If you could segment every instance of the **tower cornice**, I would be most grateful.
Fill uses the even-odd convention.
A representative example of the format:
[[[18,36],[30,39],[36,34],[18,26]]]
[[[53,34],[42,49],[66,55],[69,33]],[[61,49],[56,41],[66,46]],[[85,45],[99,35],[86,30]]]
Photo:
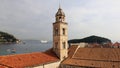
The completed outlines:
[[[56,23],[65,24],[69,24],[66,22],[55,22],[52,24],[58,24]]]

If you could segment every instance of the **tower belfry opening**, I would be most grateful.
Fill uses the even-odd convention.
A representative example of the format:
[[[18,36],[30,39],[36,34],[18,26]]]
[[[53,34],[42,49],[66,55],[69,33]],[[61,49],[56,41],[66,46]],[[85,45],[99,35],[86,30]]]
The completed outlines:
[[[65,14],[61,8],[60,6],[57,12],[55,18],[56,16],[56,22],[62,21],[60,22],[65,22]]]

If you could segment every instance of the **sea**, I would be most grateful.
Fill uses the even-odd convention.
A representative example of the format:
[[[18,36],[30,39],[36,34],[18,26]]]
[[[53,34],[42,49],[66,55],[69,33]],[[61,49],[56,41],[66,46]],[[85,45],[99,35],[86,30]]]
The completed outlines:
[[[40,40],[23,40],[23,42],[18,44],[0,44],[0,56],[6,55],[19,54],[27,53],[38,52],[42,52],[51,48],[52,48],[52,42],[42,43],[41,44]]]

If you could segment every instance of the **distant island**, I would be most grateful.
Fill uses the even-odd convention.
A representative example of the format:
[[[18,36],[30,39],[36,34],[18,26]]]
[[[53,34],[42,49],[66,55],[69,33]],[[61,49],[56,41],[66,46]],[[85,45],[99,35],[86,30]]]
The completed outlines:
[[[82,39],[73,39],[68,41],[69,44],[74,43],[82,43],[80,42],[89,43],[96,43],[100,44],[111,43],[111,40],[106,38],[101,37],[92,35],[92,36],[87,37]]]
[[[18,43],[20,41],[12,35],[5,32],[0,31],[0,44],[5,44],[14,43]]]

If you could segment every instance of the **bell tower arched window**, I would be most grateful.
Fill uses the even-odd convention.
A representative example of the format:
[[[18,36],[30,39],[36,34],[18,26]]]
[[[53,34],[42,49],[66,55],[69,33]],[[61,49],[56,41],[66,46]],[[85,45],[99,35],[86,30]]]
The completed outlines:
[[[59,21],[62,21],[62,19],[63,18],[59,17]]]
[[[65,28],[63,28],[62,31],[63,31],[63,35],[65,35]]]

